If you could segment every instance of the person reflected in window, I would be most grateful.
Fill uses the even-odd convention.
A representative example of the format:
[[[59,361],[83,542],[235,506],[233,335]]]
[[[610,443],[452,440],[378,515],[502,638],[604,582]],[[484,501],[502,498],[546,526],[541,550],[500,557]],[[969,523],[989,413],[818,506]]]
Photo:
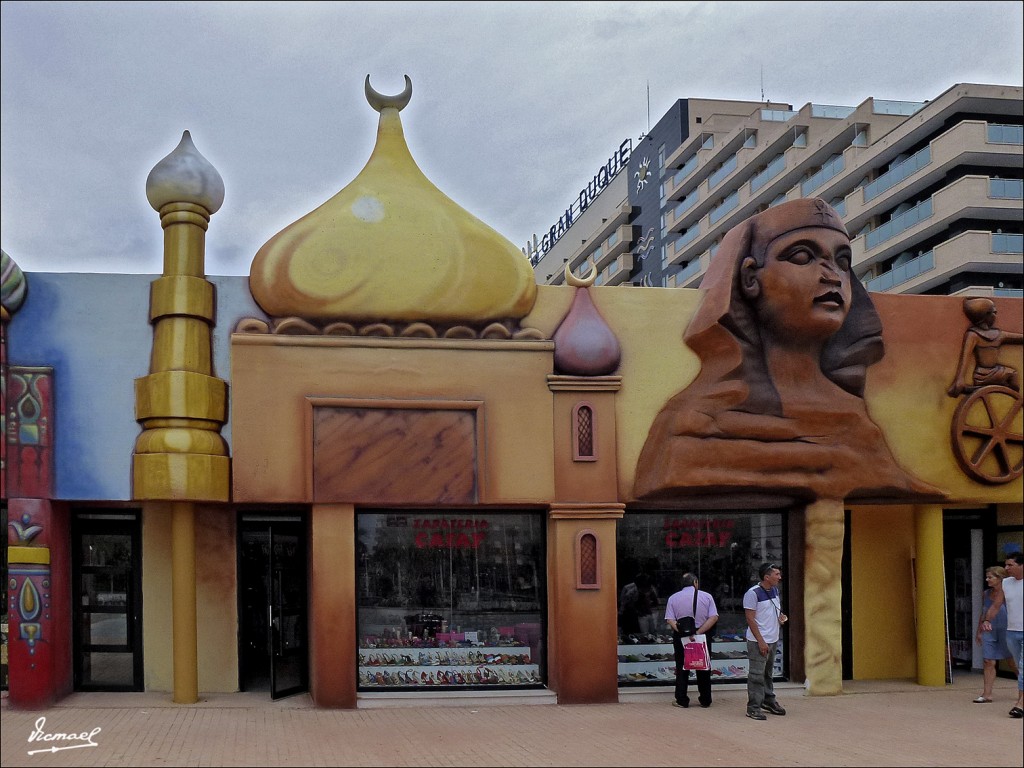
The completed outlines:
[[[638,639],[641,635],[652,635],[657,625],[655,609],[659,602],[658,595],[650,577],[646,572],[639,572],[631,583],[625,585],[620,593],[619,604],[619,624],[624,636],[631,635]]]

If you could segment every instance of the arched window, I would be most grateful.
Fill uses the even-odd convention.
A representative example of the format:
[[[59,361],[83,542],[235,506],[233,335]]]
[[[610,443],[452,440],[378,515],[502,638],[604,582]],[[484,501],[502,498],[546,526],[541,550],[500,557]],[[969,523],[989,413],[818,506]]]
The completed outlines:
[[[576,540],[576,589],[600,589],[600,543],[594,531],[588,529],[578,532]]]
[[[597,461],[595,415],[593,407],[588,403],[583,402],[576,405],[573,410],[572,420],[573,436],[573,461]]]

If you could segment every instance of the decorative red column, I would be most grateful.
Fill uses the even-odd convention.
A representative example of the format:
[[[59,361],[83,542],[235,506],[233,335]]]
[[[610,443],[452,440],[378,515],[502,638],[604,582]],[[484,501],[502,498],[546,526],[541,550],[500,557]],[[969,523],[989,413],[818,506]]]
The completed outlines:
[[[28,292],[26,277],[7,253],[0,252],[0,432],[0,491],[8,503],[8,579],[7,583],[9,698],[10,706],[29,709],[49,706],[71,689],[71,674],[69,572],[66,514],[55,515],[53,503],[53,371],[50,367],[9,365],[7,355],[7,331]]]
[[[9,620],[8,643],[9,699],[11,706],[24,709],[44,708],[56,702],[70,687],[69,622],[70,600],[54,598],[67,590],[60,587],[67,579],[66,556],[51,564],[51,540],[57,536],[52,504],[48,499],[14,499],[9,500],[8,547],[8,612]]]

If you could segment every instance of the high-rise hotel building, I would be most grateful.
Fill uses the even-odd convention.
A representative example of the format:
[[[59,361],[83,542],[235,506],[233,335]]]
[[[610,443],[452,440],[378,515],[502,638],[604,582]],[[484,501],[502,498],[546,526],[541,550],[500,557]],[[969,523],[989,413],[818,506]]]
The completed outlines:
[[[698,287],[725,232],[741,221],[783,201],[812,196],[828,200],[840,213],[851,236],[855,271],[870,291],[919,294],[1021,296],[1024,283],[1022,264],[1024,213],[1024,101],[1021,87],[958,83],[935,98],[921,103],[868,98],[855,107],[809,103],[795,111],[787,104],[680,98],[643,138],[623,141],[609,160],[549,228],[524,248],[540,283],[562,284],[566,265],[578,276],[597,269],[597,285]]]

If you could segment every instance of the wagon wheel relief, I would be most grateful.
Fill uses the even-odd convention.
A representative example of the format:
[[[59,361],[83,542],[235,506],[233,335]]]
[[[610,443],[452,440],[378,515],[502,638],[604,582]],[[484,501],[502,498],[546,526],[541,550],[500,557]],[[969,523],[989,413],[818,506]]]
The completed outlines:
[[[991,484],[1003,484],[1021,476],[1024,465],[1024,436],[1020,422],[1022,400],[1019,393],[1010,388],[998,386],[988,386],[978,389],[961,401],[954,414],[952,425],[952,439],[955,456],[962,469],[974,479]]]
[[[996,326],[997,309],[994,301],[987,297],[970,297],[963,300],[963,312],[971,324],[964,334],[957,370],[947,393],[951,397],[964,396],[954,411],[951,428],[952,446],[957,461],[968,476],[981,482],[992,484],[1007,483],[1020,477],[1024,463],[1024,442],[1022,438],[1020,376],[1016,368],[1001,361],[1001,348],[1006,344],[1024,345],[1024,333],[1005,331]]]

